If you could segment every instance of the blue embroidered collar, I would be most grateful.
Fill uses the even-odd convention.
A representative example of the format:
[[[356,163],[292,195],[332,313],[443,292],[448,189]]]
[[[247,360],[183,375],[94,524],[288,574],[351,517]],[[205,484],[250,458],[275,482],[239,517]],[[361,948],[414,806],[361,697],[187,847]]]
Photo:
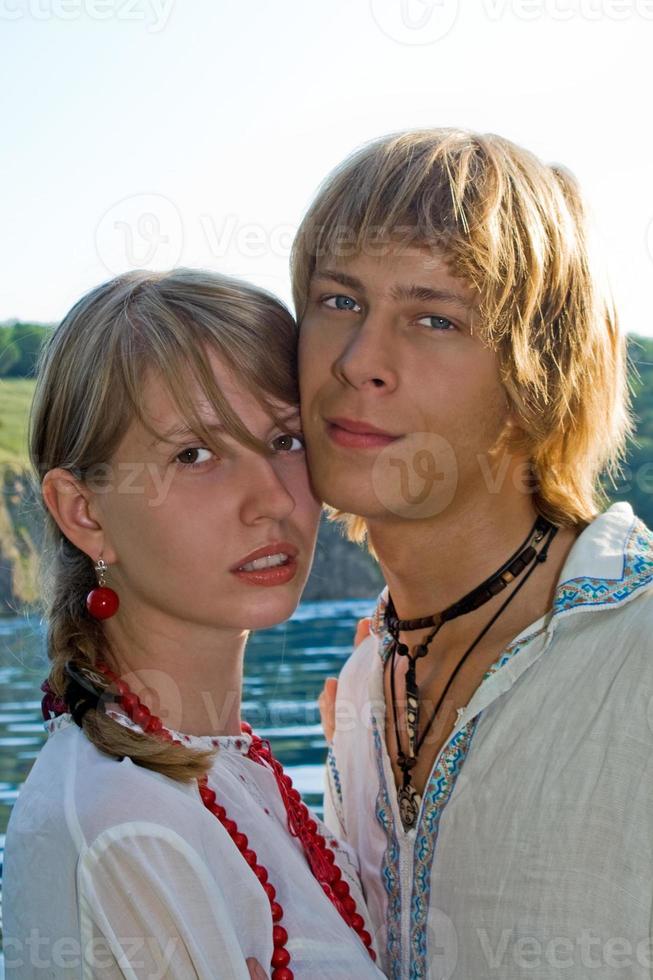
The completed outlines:
[[[591,522],[574,542],[561,572],[554,596],[552,623],[556,618],[577,612],[604,609],[631,600],[641,589],[653,582],[653,533],[633,512],[631,505],[626,502],[617,502]],[[385,662],[392,640],[383,627],[388,595],[387,586],[380,595],[370,623],[370,632],[380,639],[379,652]]]

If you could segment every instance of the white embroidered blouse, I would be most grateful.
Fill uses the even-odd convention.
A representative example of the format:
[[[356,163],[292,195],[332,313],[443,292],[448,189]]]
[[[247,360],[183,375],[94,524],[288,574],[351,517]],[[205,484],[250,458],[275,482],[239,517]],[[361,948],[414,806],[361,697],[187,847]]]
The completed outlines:
[[[133,764],[128,757],[119,762],[98,751],[66,714],[45,723],[50,734],[24,785],[11,816],[6,838],[3,895],[5,968],[7,978],[85,978],[145,980],[214,980],[219,977],[247,980],[246,957],[255,957],[270,975],[273,926],[268,896],[219,821],[203,806],[196,783],[185,785]],[[300,844],[288,833],[285,810],[272,771],[247,758],[250,737],[181,736],[190,746],[219,748],[208,782],[268,871],[283,909],[293,975],[304,980],[344,980],[381,977],[358,937],[343,920],[309,870]],[[346,846],[337,848],[337,859],[361,913],[366,916],[354,859]],[[122,723],[135,727],[123,714]]]
[[[434,764],[425,791],[416,828],[404,833],[398,812],[396,788],[385,744],[383,668],[391,640],[383,628],[384,590],[369,630],[342,671],[338,688],[334,744],[328,760],[325,820],[358,852],[363,883],[386,973],[396,980],[445,980],[584,978],[641,980],[653,977],[653,535],[621,501],[596,518],[575,541],[560,576],[552,609],[510,642],[464,709]]]

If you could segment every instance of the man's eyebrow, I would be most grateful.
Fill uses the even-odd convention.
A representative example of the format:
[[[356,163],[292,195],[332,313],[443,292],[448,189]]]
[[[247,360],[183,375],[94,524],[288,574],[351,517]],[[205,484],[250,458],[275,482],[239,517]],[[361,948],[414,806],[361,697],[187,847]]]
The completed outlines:
[[[365,292],[365,288],[362,282],[357,278],[337,270],[327,269],[316,269],[312,275],[312,279],[329,280],[334,281],[346,287]]]
[[[442,302],[454,304],[466,311],[471,311],[473,307],[472,303],[461,294],[451,290],[414,284],[404,285],[399,284],[393,287],[390,292],[392,298],[399,301]]]
[[[390,289],[390,296],[397,301],[444,302],[455,304],[465,311],[470,312],[473,308],[473,304],[461,294],[452,290],[414,284],[403,285],[399,284]],[[363,293],[365,292],[364,284],[357,278],[346,273],[330,269],[317,269],[313,274],[313,279],[330,280]]]

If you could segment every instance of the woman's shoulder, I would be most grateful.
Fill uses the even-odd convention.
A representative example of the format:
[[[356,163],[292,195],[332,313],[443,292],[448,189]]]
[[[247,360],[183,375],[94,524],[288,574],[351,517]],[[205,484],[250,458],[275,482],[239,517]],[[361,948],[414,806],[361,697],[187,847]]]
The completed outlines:
[[[117,826],[132,823],[150,823],[187,835],[192,825],[188,818],[189,810],[198,799],[196,784],[178,782],[158,773],[136,765],[128,758],[118,759],[101,752],[66,715],[46,723],[48,736],[21,790],[11,815],[7,836],[9,847],[17,836],[38,834],[40,839],[46,839],[53,845],[70,839],[78,851],[91,844],[99,835]]]

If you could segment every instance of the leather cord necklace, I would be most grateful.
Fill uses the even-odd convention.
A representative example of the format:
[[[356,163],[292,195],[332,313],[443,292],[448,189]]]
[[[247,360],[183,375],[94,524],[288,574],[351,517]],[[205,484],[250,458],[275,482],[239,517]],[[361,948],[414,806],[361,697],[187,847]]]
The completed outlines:
[[[403,774],[403,783],[397,795],[401,819],[405,830],[411,829],[417,821],[421,799],[411,781],[411,770],[416,766],[420,749],[454,680],[469,655],[526,582],[538,564],[546,560],[549,547],[559,529],[540,515],[519,549],[491,576],[462,598],[439,613],[413,620],[401,620],[397,617],[393,601],[389,596],[385,614],[386,627],[393,639],[391,651],[391,687],[394,727],[398,750],[397,763]],[[444,623],[479,607],[501,591],[530,565],[530,569],[519,584],[467,649],[452,673],[422,733],[418,735],[420,710],[419,691],[416,679],[417,660],[426,655],[431,642]],[[406,672],[406,723],[408,742],[407,753],[402,750],[399,731],[395,687],[396,654],[408,657],[408,668]],[[406,644],[399,642],[400,633],[430,627],[431,631],[425,640],[413,647],[411,652]],[[534,546],[549,534],[539,553]]]

